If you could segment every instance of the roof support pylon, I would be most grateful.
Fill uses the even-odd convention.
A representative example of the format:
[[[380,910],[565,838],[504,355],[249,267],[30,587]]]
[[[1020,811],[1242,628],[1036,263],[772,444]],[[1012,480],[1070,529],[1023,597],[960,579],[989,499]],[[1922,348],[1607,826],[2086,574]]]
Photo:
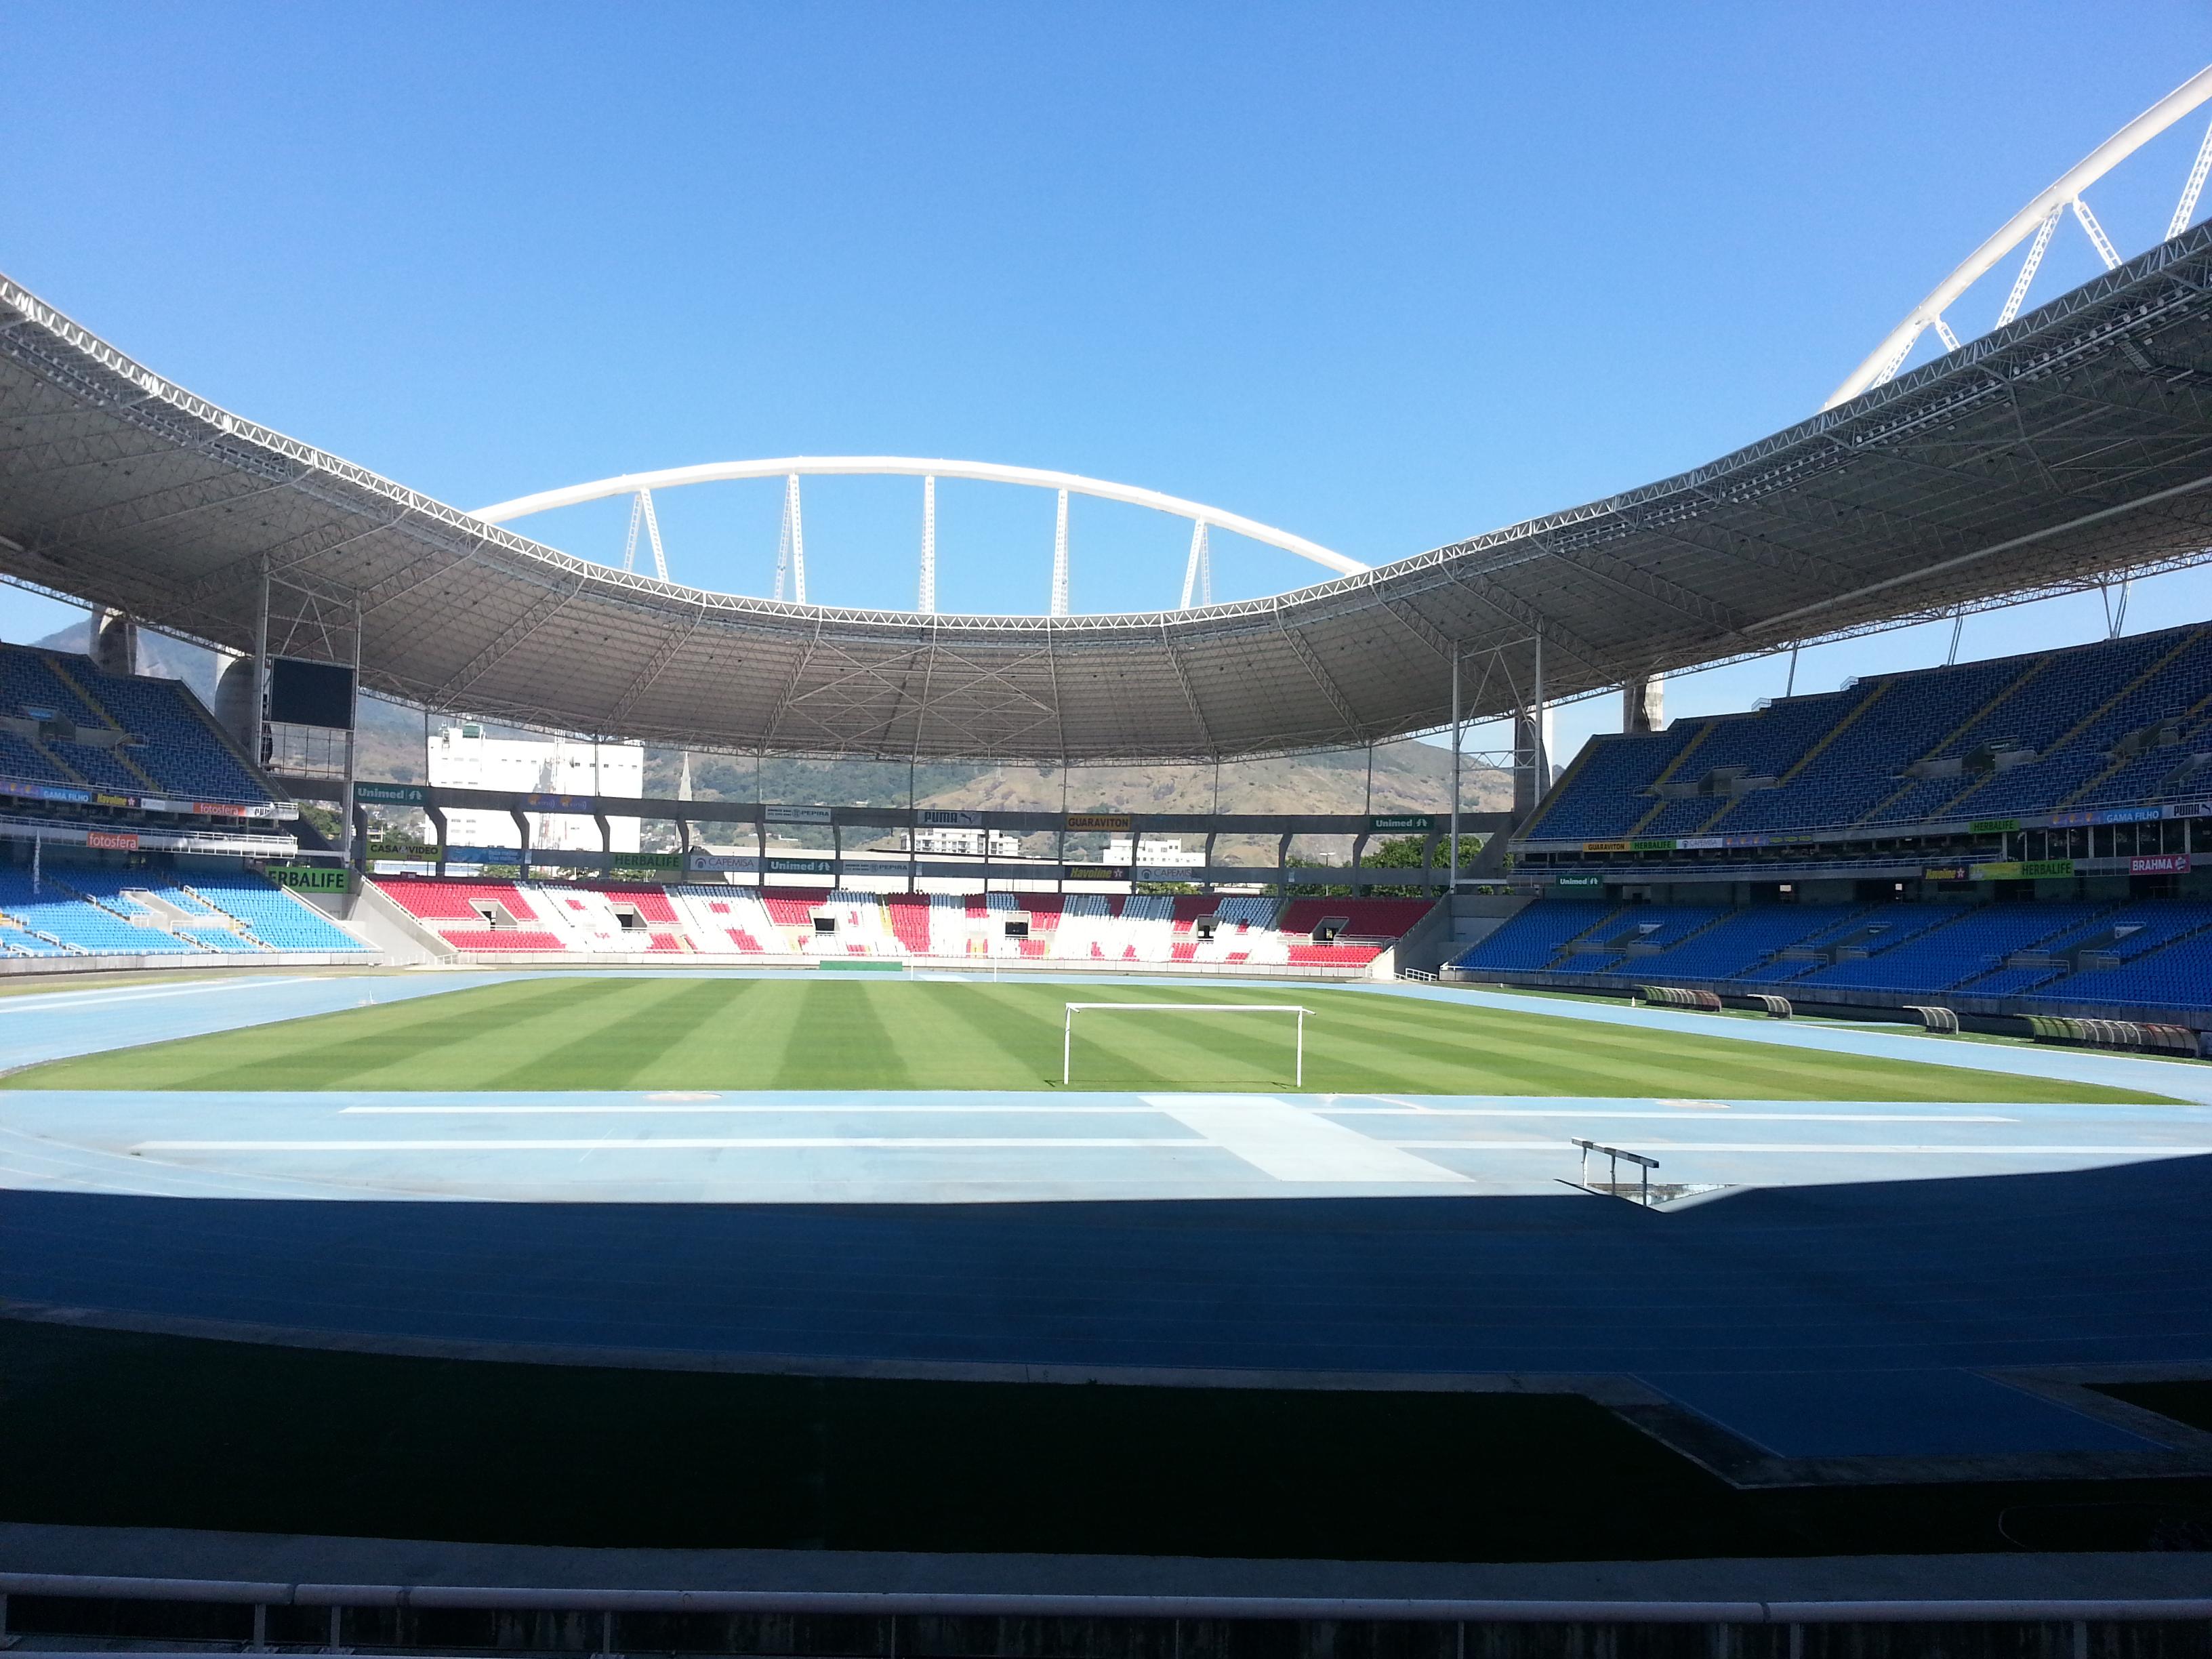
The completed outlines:
[[[936,580],[935,476],[925,476],[923,493],[923,523],[917,610],[925,614],[935,614],[937,611]]]
[[[1212,602],[1210,568],[1210,551],[1207,526],[1204,520],[1194,520],[1179,607],[1186,610],[1192,607],[1194,598],[1199,604],[1210,605]]]
[[[1052,617],[1065,617],[1070,614],[1068,525],[1069,491],[1062,488],[1057,493],[1054,560],[1049,613]]]
[[[778,550],[774,597],[779,602],[786,599],[787,580],[793,603],[807,604],[800,495],[799,477],[794,474],[787,476]]]

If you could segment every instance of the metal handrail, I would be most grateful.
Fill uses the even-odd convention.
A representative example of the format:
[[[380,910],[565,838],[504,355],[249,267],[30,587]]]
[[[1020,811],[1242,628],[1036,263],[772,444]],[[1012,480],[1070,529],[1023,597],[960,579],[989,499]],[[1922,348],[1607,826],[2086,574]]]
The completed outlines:
[[[1615,1196],[1619,1196],[1618,1163],[1623,1159],[1643,1168],[1641,1201],[1647,1208],[1650,1204],[1650,1172],[1660,1167],[1657,1159],[1585,1139],[1575,1139],[1570,1143],[1582,1150],[1581,1176],[1578,1184],[1589,1191],[1589,1161],[1590,1153],[1595,1152],[1606,1156],[1610,1159],[1608,1188]]]

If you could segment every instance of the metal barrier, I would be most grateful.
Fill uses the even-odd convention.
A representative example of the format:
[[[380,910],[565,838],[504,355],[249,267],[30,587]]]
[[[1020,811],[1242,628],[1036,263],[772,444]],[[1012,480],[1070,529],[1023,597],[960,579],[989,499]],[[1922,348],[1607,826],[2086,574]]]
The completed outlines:
[[[1657,1160],[1630,1152],[1576,1138],[1570,1143],[1582,1150],[1581,1176],[1578,1184],[1587,1190],[1595,1191],[1589,1184],[1589,1159],[1593,1152],[1604,1155],[1610,1160],[1608,1189],[1613,1196],[1620,1196],[1617,1164],[1623,1159],[1642,1168],[1640,1202],[1647,1207],[1650,1205],[1650,1172],[1660,1167]]]

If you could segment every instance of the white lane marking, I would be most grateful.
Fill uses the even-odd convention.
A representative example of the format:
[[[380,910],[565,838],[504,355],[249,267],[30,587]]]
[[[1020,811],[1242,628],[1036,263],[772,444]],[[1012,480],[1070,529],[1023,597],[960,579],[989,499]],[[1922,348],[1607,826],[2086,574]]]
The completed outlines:
[[[225,990],[258,990],[302,985],[328,985],[333,981],[325,979],[252,979],[231,980],[181,988],[137,989],[120,988],[104,992],[83,992],[25,994],[0,1000],[0,1014],[78,1010],[109,1006],[120,1003],[200,994]]]
[[[1685,1141],[1638,1139],[1632,1150],[1692,1152],[1940,1155],[1992,1156],[2066,1155],[2181,1157],[2212,1154],[2212,1146],[2106,1145],[1914,1144]],[[1389,1145],[1425,1150],[1556,1151],[1573,1146],[1572,1141],[1401,1140]]]
[[[1400,1109],[1402,1112],[1425,1115],[1434,1112],[1438,1109],[1424,1105],[1419,1103],[1374,1094],[1356,1097],[1381,1101],[1387,1106]],[[1324,1097],[1325,1101],[1332,1103],[1324,1109],[1337,1110],[1333,1103],[1334,1097]],[[1347,1108],[1340,1109],[1362,1112],[1367,1109]]]
[[[1207,1143],[1197,1138],[855,1137],[655,1137],[516,1139],[425,1139],[147,1140],[131,1146],[133,1152],[334,1152],[599,1151],[604,1150],[950,1149],[1205,1148]]]
[[[338,1108],[340,1115],[441,1116],[767,1115],[829,1115],[858,1113],[927,1115],[1159,1115],[1161,1109],[1151,1105],[975,1103],[848,1103],[795,1102],[782,1105],[662,1103],[650,1096],[646,1103],[570,1103],[359,1104]],[[1437,1118],[1626,1118],[1680,1121],[1678,1112],[1593,1108],[1468,1109],[1415,1107],[1386,1110],[1323,1105],[1311,1109],[1329,1119],[1344,1115]],[[1923,1123],[2010,1124],[2019,1119],[1990,1114],[1796,1112],[1735,1112],[1730,1121],[1841,1123]]]
[[[1375,1140],[1314,1111],[1299,1109],[1269,1095],[1190,1095],[1141,1096],[1146,1103],[1279,1181],[1311,1182],[1410,1182],[1453,1184],[1468,1178],[1413,1154],[1401,1145]]]
[[[1725,1103],[1707,1099],[1683,1098],[1679,1099],[1660,1098],[1658,1104],[1680,1109],[1723,1110],[1732,1109]]]
[[[1332,1115],[1495,1118],[1551,1118],[1655,1119],[1681,1122],[1680,1112],[1589,1107],[1561,1108],[1439,1108],[1387,1111],[1369,1108],[1326,1108],[1319,1109]],[[1800,1112],[1743,1112],[1732,1110],[1731,1121],[1796,1121],[1837,1123],[1891,1122],[1991,1124],[2019,1122],[2018,1118],[1991,1114]]]
[[[556,1104],[356,1105],[339,1108],[340,1115],[447,1116],[764,1115],[777,1115],[852,1114],[889,1115],[1013,1115],[1054,1117],[1097,1115],[1161,1115],[1155,1109],[1141,1105],[1047,1106],[996,1104],[921,1104],[862,1103],[806,1103],[787,1105],[684,1105],[649,1103]]]

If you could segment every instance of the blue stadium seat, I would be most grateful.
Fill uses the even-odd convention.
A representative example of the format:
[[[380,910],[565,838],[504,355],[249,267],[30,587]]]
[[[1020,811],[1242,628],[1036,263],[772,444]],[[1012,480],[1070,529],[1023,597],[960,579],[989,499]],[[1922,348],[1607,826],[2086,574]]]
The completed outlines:
[[[2212,627],[2197,626],[2043,653],[1866,679],[1841,692],[1789,698],[1748,714],[1679,720],[1662,732],[1595,738],[1518,839],[1572,841],[1772,833],[2024,814],[2078,804],[2153,803],[2188,756],[2212,749]],[[1723,768],[1778,782],[1740,794],[1660,799],[1650,792],[1672,766],[1671,783],[1689,785]],[[1909,769],[2004,750],[2033,750],[2036,758],[1998,771],[1972,769],[1915,778]],[[2113,753],[2122,740],[2172,720],[2172,741],[2129,760]],[[2191,789],[2212,795],[2212,771]]]

